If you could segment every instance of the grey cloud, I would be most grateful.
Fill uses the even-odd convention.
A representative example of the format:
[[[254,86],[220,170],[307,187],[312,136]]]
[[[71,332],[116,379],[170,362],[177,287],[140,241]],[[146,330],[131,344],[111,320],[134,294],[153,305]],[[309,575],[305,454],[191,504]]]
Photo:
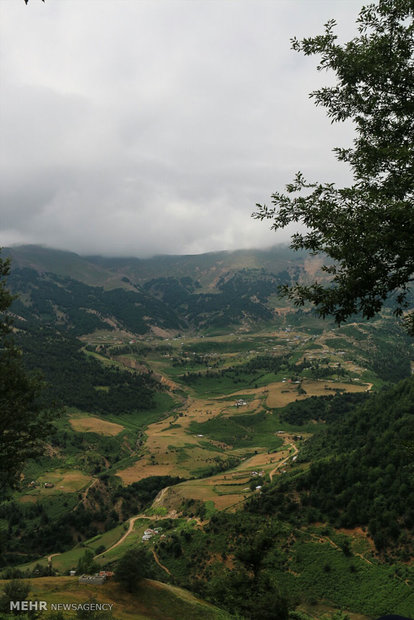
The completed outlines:
[[[249,218],[256,202],[269,202],[271,192],[284,186],[299,168],[310,178],[346,182],[347,173],[329,152],[337,144],[349,144],[352,137],[351,127],[332,127],[322,111],[308,100],[308,92],[330,79],[315,72],[316,59],[304,59],[290,50],[289,37],[321,33],[323,23],[333,16],[342,24],[338,32],[346,39],[352,36],[354,20],[363,1],[343,0],[331,4],[321,0],[255,1],[167,0],[99,0],[64,0],[42,4],[3,0],[0,9],[0,66],[3,96],[0,111],[0,206],[1,243],[36,242],[82,252],[149,255],[158,252],[183,253],[268,245],[288,238],[290,232],[270,233],[266,225]]]

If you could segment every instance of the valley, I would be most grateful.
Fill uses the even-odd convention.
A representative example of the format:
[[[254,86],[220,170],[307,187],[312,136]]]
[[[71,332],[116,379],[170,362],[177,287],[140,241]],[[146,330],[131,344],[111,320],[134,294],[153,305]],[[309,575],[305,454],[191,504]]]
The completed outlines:
[[[76,571],[88,551],[96,567],[112,570],[125,552],[138,546],[147,528],[162,528],[144,543],[153,561],[144,596],[153,597],[154,589],[172,587],[180,600],[174,618],[183,614],[184,587],[204,600],[190,604],[218,606],[194,611],[192,617],[232,618],[229,599],[235,612],[256,618],[234,593],[243,587],[251,606],[261,608],[256,596],[287,595],[290,607],[301,619],[320,618],[342,609],[354,620],[373,618],[388,610],[408,615],[414,608],[412,509],[402,498],[413,493],[406,452],[400,447],[410,436],[413,387],[411,376],[412,344],[387,307],[377,319],[365,323],[359,318],[341,327],[321,319],[309,308],[297,309],[275,295],[275,285],[295,275],[314,274],[317,264],[292,262],[280,251],[272,271],[259,254],[250,270],[238,257],[198,257],[196,261],[164,260],[165,272],[154,281],[147,278],[161,261],[147,262],[140,273],[136,262],[88,260],[83,272],[81,257],[58,262],[59,274],[44,270],[47,251],[30,254],[26,248],[10,279],[19,298],[12,306],[16,337],[30,370],[41,369],[48,383],[48,395],[64,407],[42,458],[27,463],[20,489],[0,506],[0,527],[4,533],[3,576],[25,576],[47,596],[53,580],[65,579],[69,599],[76,590],[76,578],[66,577],[71,569]],[[109,582],[103,589],[95,588],[92,594],[102,601],[117,587]],[[114,610],[115,618],[129,617],[127,601]],[[163,617],[148,607],[142,610],[142,618]],[[393,404],[387,402],[387,394],[394,389]],[[373,462],[366,445],[377,455]]]

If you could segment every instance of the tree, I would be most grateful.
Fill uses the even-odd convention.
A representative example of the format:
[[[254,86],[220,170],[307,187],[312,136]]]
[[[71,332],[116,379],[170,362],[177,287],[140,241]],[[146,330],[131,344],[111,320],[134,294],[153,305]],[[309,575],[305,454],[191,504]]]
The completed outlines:
[[[3,612],[10,612],[10,602],[15,601],[22,601],[27,600],[30,590],[30,586],[27,584],[28,583],[18,579],[14,579],[6,583],[4,587],[3,594],[0,600],[0,607]],[[19,612],[13,612],[16,614]]]
[[[13,324],[8,311],[14,298],[6,288],[6,282],[10,269],[9,260],[0,259],[0,413],[0,496],[11,488],[15,488],[19,484],[23,467],[27,459],[37,456],[43,452],[44,440],[50,433],[52,429],[52,419],[57,412],[53,407],[46,407],[41,398],[43,383],[38,377],[29,375],[24,368],[21,351],[15,346],[12,335]]]
[[[294,250],[305,249],[314,254],[323,254],[330,258],[323,268],[332,281],[327,286],[317,282],[307,285],[300,283],[284,287],[282,292],[300,306],[306,301],[312,301],[321,316],[333,315],[338,325],[357,312],[369,319],[381,309],[386,299],[391,298],[396,316],[401,316],[408,307],[409,288],[414,272],[414,160],[413,149],[414,119],[413,0],[380,0],[361,9],[357,22],[359,35],[343,45],[339,45],[334,30],[336,24],[333,19],[325,25],[325,34],[292,42],[293,49],[306,55],[321,54],[318,70],[332,69],[337,75],[337,85],[322,88],[311,93],[317,105],[324,106],[332,122],[352,120],[356,133],[352,148],[334,148],[337,159],[350,167],[354,180],[350,187],[338,188],[335,184],[307,182],[301,173],[297,173],[293,183],[286,185],[286,194],[277,192],[272,197],[273,208],[258,204],[253,218],[273,220],[271,228],[275,230],[283,228],[292,222],[305,224],[306,232],[293,234],[290,245]],[[414,335],[414,312],[405,317],[409,332]]]
[[[91,550],[87,549],[81,557],[79,558],[77,566],[77,574],[88,574],[93,573],[99,570],[99,566],[94,560],[94,554]]]
[[[139,582],[149,574],[149,566],[150,562],[148,553],[142,545],[127,552],[126,552],[117,565],[115,573],[115,578],[127,592],[135,592],[139,586]]]

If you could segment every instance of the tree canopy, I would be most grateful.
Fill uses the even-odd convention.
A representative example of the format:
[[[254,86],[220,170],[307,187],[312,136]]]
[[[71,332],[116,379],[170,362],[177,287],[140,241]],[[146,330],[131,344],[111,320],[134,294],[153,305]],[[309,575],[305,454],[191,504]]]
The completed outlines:
[[[305,232],[293,234],[290,246],[296,250],[302,249],[329,257],[323,269],[332,278],[328,286],[315,282],[309,285],[301,283],[283,287],[283,292],[299,306],[308,301],[313,302],[321,316],[332,315],[339,324],[357,312],[369,319],[380,310],[387,298],[392,298],[395,315],[402,316],[408,308],[409,289],[414,273],[414,153],[413,148],[414,120],[413,1],[409,0],[380,0],[362,8],[357,20],[358,36],[343,45],[338,44],[334,19],[325,24],[325,34],[301,40],[292,39],[292,48],[307,55],[321,55],[318,70],[333,70],[338,80],[334,86],[325,87],[310,93],[316,104],[325,107],[332,122],[352,120],[355,132],[352,148],[334,148],[337,159],[350,167],[353,177],[352,185],[341,188],[332,183],[307,182],[300,171],[286,189],[286,193],[275,192],[272,197],[272,207],[258,204],[253,218],[273,220],[271,229],[278,230],[293,222],[305,225]],[[410,333],[414,335],[414,312],[404,317]]]
[[[39,378],[28,374],[24,367],[21,351],[14,344],[12,334],[12,321],[8,311],[13,298],[7,289],[6,284],[10,269],[9,261],[0,258],[0,416],[0,496],[8,489],[18,486],[25,461],[42,453],[44,444],[44,439],[50,434],[52,427],[51,421],[54,414],[53,408],[45,406],[41,398],[43,384]]]
[[[115,580],[120,583],[121,587],[128,592],[136,592],[140,582],[149,575],[149,555],[143,544],[126,552],[118,562],[115,573]]]

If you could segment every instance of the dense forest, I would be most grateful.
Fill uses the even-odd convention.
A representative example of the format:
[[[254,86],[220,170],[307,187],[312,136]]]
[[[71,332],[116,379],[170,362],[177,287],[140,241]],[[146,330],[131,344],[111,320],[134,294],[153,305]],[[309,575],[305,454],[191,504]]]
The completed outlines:
[[[383,392],[369,397],[360,404],[337,416],[335,422],[309,440],[299,458],[297,468],[277,483],[249,502],[246,508],[250,513],[274,516],[297,524],[327,521],[338,527],[353,528],[357,526],[366,526],[378,551],[396,554],[408,560],[412,552],[412,540],[410,534],[414,525],[414,494],[412,460],[409,447],[414,437],[414,380],[410,378]],[[302,404],[296,403],[288,409],[286,415],[304,408]],[[311,462],[310,467],[302,470],[301,463]]]
[[[30,320],[36,319],[45,324],[56,324],[70,331],[75,336],[91,332],[97,329],[113,329],[113,319],[123,327],[137,334],[145,334],[149,328],[148,320],[143,317],[151,317],[152,324],[174,329],[179,329],[183,325],[172,310],[154,297],[146,294],[138,287],[136,291],[123,289],[107,290],[97,286],[89,286],[77,280],[61,277],[52,273],[40,274],[31,268],[13,269],[10,278],[10,289],[20,295],[13,305],[11,310],[20,317]]]
[[[290,277],[286,271],[276,275],[260,270],[241,270],[223,275],[212,292],[200,292],[200,282],[189,277],[175,278],[159,278],[151,280],[142,285],[135,285],[126,278],[131,290],[122,289],[106,290],[99,286],[89,286],[77,280],[50,273],[40,273],[27,267],[13,269],[10,279],[11,290],[19,294],[12,307],[13,313],[25,319],[36,318],[43,323],[50,324],[56,322],[76,335],[92,332],[96,329],[112,329],[114,320],[122,327],[136,334],[146,334],[153,324],[166,329],[178,330],[188,327],[226,327],[244,320],[271,320],[275,315],[267,303],[277,289],[278,285],[285,283]]]
[[[16,337],[17,342],[25,352],[24,359],[27,369],[41,371],[47,383],[44,398],[54,398],[68,406],[104,415],[112,413],[131,413],[135,411],[151,409],[154,404],[154,394],[163,389],[161,385],[153,376],[151,372],[139,373],[122,370],[117,366],[105,365],[93,357],[83,352],[81,342],[70,335],[45,327],[37,327],[32,324],[20,323],[20,330]]]

